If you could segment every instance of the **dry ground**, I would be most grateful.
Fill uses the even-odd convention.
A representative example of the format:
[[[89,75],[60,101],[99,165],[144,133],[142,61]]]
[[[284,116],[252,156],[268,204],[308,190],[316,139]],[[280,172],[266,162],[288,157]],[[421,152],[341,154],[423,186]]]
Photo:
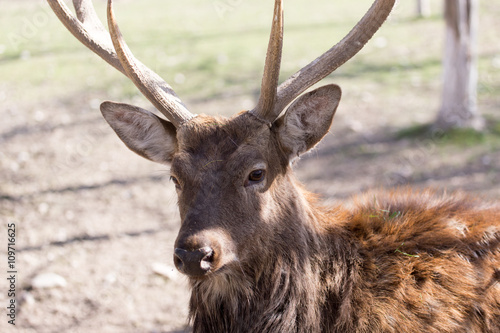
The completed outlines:
[[[42,102],[30,100],[13,100],[9,97],[20,92],[5,84],[0,87],[0,176],[1,244],[5,244],[7,223],[15,223],[17,228],[16,240],[18,277],[17,291],[19,306],[15,330],[8,326],[4,314],[0,322],[0,332],[182,332],[186,330],[188,292],[184,278],[175,274],[171,267],[173,244],[179,224],[174,187],[169,181],[168,167],[156,165],[142,159],[129,152],[105,123],[98,111],[99,102],[109,97],[102,92],[66,94],[61,99]],[[317,149],[302,159],[294,168],[299,177],[310,189],[323,195],[326,202],[345,199],[365,189],[410,184],[417,187],[434,187],[448,191],[462,190],[494,200],[500,198],[500,153],[496,136],[471,144],[451,143],[440,137],[395,138],[401,128],[431,121],[435,115],[439,95],[437,87],[413,88],[388,98],[376,82],[371,82],[360,91],[355,82],[344,83],[345,93],[331,132]],[[192,109],[210,113],[230,113],[237,110],[255,95],[238,94],[208,101],[187,100]],[[65,286],[50,288],[33,288],[33,278],[43,273],[54,273],[66,279]],[[485,114],[498,118],[500,102],[495,92],[482,98],[480,105]],[[153,269],[158,263],[169,266],[173,274],[169,277],[157,274]],[[2,308],[7,304],[7,296],[1,283],[0,303]],[[1,270],[5,271],[5,253],[2,248]]]

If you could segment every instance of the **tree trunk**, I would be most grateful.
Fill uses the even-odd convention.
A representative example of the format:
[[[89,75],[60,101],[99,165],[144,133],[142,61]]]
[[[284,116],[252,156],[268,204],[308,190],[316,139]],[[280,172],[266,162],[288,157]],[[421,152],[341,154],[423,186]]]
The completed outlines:
[[[477,57],[476,50],[478,15],[478,0],[445,0],[446,37],[443,64],[444,69],[442,103],[436,123],[437,128],[445,130],[454,127],[470,127],[478,129],[483,128],[484,122],[477,109]]]
[[[417,15],[420,17],[426,17],[430,16],[431,12],[430,5],[430,0],[417,0]]]

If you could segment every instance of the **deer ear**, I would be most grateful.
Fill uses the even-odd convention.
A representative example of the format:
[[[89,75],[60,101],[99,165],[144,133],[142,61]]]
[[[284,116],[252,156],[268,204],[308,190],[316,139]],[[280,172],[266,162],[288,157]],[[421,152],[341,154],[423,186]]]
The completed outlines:
[[[171,123],[158,117],[152,113],[148,111],[138,107],[126,104],[116,103],[107,101],[101,104],[101,111],[105,119],[112,128],[129,149],[142,156],[154,162],[162,163],[166,163],[170,162],[175,151],[177,143],[175,126]]]
[[[290,160],[314,147],[329,131],[333,118],[341,97],[341,90],[339,86],[333,84],[324,86],[303,95],[296,100],[287,110],[284,116],[278,119],[275,124],[278,128],[278,136],[281,145]]]

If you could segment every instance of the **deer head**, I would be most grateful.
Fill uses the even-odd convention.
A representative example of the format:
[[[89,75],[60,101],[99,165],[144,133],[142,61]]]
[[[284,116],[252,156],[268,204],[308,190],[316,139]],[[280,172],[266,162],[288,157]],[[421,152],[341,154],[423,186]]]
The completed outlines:
[[[101,106],[102,115],[124,143],[134,152],[152,161],[171,165],[171,178],[178,192],[181,227],[175,243],[174,261],[179,270],[193,279],[201,279],[252,259],[252,248],[262,246],[267,242],[285,242],[296,234],[297,228],[307,228],[301,222],[311,214],[304,195],[293,178],[290,162],[313,147],[328,133],[341,96],[341,89],[335,85],[327,85],[299,96],[308,88],[329,74],[356,54],[374,34],[389,15],[395,0],[377,0],[361,20],[344,39],[278,86],[283,33],[283,17],[282,0],[276,0],[272,26],[259,99],[255,109],[227,118],[191,114],[166,82],[135,58],[123,40],[113,12],[112,0],[108,0],[108,33],[99,20],[90,1],[73,0],[76,17],[71,13],[62,0],[47,0],[53,10],[71,33],[85,45],[130,79],[168,121],[136,106],[105,101]]]

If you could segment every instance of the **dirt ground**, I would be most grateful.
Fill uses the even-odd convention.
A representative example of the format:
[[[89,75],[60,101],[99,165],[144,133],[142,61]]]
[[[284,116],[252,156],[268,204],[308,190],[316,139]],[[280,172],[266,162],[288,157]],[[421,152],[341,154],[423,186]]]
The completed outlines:
[[[190,329],[186,326],[188,293],[186,279],[175,272],[172,261],[173,245],[179,224],[174,187],[170,181],[168,167],[154,164],[135,155],[126,149],[102,118],[98,109],[99,103],[107,96],[93,93],[69,96],[45,105],[28,101],[9,101],[9,87],[1,87],[0,110],[0,125],[0,194],[1,244],[5,244],[8,222],[16,225],[16,253],[18,310],[15,329],[6,323],[4,311],[0,323],[0,332],[184,332]],[[500,199],[500,150],[479,144],[470,146],[443,144],[441,137],[396,139],[395,133],[402,128],[432,120],[436,112],[435,103],[429,108],[429,99],[438,97],[438,93],[422,98],[403,96],[388,99],[379,95],[377,86],[359,93],[354,86],[347,86],[331,132],[317,149],[303,158],[295,167],[298,177],[309,189],[322,195],[326,203],[346,199],[366,189],[410,184],[416,187],[433,187],[448,191],[461,190],[493,200]],[[202,110],[206,113],[237,112],[253,95],[240,95],[207,102],[186,101],[195,110]],[[486,114],[498,114],[500,103],[497,97],[480,104]],[[9,300],[2,283],[0,303],[3,309]],[[39,286],[39,279],[49,273],[49,287]],[[3,249],[0,268],[7,262]]]

